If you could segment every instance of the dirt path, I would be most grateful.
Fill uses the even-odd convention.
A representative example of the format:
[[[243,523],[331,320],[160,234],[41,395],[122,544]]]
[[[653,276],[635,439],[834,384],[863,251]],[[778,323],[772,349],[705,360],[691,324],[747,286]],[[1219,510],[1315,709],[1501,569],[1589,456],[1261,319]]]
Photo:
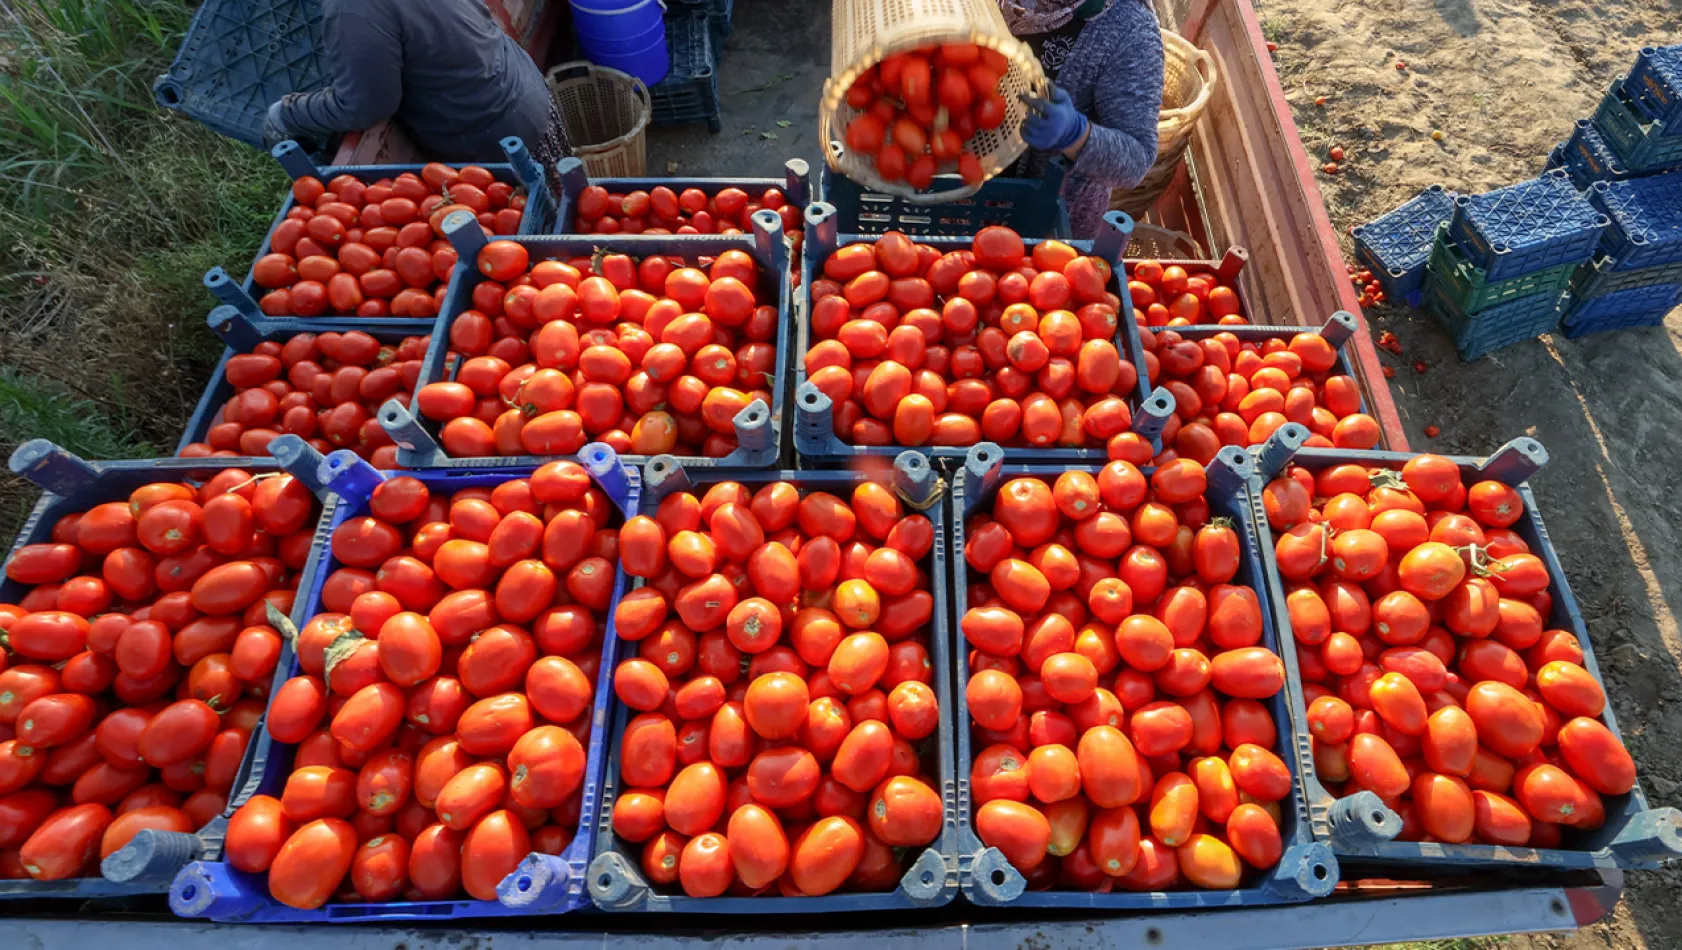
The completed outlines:
[[[1622,730],[1640,764],[1643,786],[1655,804],[1682,806],[1682,758],[1674,749],[1682,724],[1682,449],[1673,436],[1682,426],[1682,312],[1673,313],[1666,327],[1566,340],[1557,336],[1503,350],[1474,365],[1460,363],[1447,336],[1422,312],[1392,306],[1367,312],[1376,332],[1392,329],[1406,346],[1392,389],[1415,448],[1481,455],[1516,435],[1536,436],[1550,451],[1551,463],[1533,484],[1581,607]],[[1682,37],[1682,4],[1674,0],[1257,0],[1264,31],[1278,46],[1275,60],[1308,149],[1320,161],[1333,144],[1348,151],[1342,174],[1320,180],[1333,222],[1341,232],[1378,216],[1433,183],[1473,193],[1531,177],[1615,78],[1626,72],[1639,47]],[[1513,945],[1541,948],[1673,948],[1682,946],[1682,870],[1631,875],[1625,901],[1611,921],[1571,936],[1516,939]],[[1423,428],[1439,425],[1439,438],[1425,439]],[[1424,376],[1411,366],[1425,360]]]

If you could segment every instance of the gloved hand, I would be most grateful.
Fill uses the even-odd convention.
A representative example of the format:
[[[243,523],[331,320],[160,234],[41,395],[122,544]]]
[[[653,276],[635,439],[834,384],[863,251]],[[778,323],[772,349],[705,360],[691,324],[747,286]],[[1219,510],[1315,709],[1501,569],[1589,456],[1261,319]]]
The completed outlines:
[[[1060,152],[1072,147],[1086,132],[1090,124],[1089,120],[1076,109],[1066,91],[1054,85],[1050,99],[1037,98],[1023,94],[1020,98],[1029,108],[1021,127],[1021,135],[1029,146],[1039,151]]]
[[[271,104],[266,113],[263,129],[263,144],[265,148],[272,148],[281,142],[294,137],[284,123],[282,116],[285,97]]]

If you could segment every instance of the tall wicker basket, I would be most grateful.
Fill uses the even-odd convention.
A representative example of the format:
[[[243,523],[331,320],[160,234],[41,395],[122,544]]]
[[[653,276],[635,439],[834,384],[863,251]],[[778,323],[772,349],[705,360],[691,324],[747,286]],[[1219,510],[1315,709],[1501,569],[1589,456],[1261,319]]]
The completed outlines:
[[[896,195],[916,204],[946,203],[974,194],[979,186],[966,186],[935,193],[918,192],[905,182],[887,182],[876,173],[873,157],[848,152],[842,141],[846,127],[860,113],[846,104],[846,93],[861,74],[890,55],[944,42],[970,42],[998,51],[1010,61],[1000,88],[1007,107],[1005,121],[995,130],[981,130],[965,144],[979,159],[986,178],[994,177],[1009,167],[1026,148],[1018,132],[1027,108],[1018,98],[1020,93],[1044,94],[1048,86],[1042,68],[1028,47],[1011,35],[995,0],[832,0],[832,76],[826,81],[819,109],[819,141],[825,143],[828,166],[872,191]]]
[[[1212,57],[1178,34],[1162,29],[1165,59],[1163,103],[1158,125],[1158,153],[1156,161],[1137,187],[1113,191],[1110,207],[1140,220],[1152,209],[1172,180],[1181,163],[1195,125],[1210,101],[1218,76]]]
[[[643,81],[620,71],[577,60],[556,66],[546,74],[547,84],[561,116],[574,155],[582,161],[590,178],[637,178],[646,176],[646,132],[653,111],[649,92]]]

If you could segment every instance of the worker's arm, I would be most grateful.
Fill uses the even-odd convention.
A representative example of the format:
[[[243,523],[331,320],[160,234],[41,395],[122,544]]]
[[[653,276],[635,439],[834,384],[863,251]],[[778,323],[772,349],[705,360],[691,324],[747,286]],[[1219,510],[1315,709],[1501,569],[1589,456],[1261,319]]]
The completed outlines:
[[[1105,48],[1111,51],[1091,105],[1091,125],[1083,139],[1064,152],[1074,160],[1072,175],[1106,183],[1113,188],[1134,188],[1154,164],[1158,145],[1158,127],[1164,71],[1164,55],[1157,20],[1142,4],[1128,4],[1095,21],[1088,29],[1104,29]]]
[[[332,83],[319,91],[285,97],[278,116],[291,133],[324,135],[365,129],[396,114],[402,98],[402,39],[396,21],[381,15],[382,4],[327,3],[324,10],[324,31]]]

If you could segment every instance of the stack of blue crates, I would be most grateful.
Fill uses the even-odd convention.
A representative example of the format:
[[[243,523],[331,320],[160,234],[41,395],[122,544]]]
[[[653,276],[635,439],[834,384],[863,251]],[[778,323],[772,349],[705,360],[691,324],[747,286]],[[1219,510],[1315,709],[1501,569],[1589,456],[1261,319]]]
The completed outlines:
[[[1566,336],[1573,337],[1613,329],[1659,325],[1682,298],[1682,171],[1623,181],[1593,183],[1586,198],[1610,221],[1594,259],[1579,268],[1572,282],[1572,299],[1565,318]]]
[[[1449,223],[1438,232],[1427,271],[1424,294],[1427,307],[1452,335],[1463,359],[1474,360],[1494,350],[1536,337],[1557,327],[1566,298],[1564,288],[1575,266],[1591,262],[1609,221],[1580,193],[1564,170],[1554,170],[1538,178],[1481,195],[1456,197]]]
[[[667,77],[650,88],[653,125],[669,125],[705,122],[710,133],[717,134],[722,128],[721,108],[718,87],[718,71],[724,38],[730,34],[733,0],[703,0],[697,3],[673,3],[665,18],[667,44],[671,64]]]
[[[1570,138],[1551,154],[1548,168],[1563,167],[1582,190],[1599,181],[1617,181],[1682,169],[1682,44],[1641,50],[1630,74],[1612,84],[1591,119],[1578,120]]]
[[[1390,300],[1404,301],[1411,306],[1419,306],[1422,299],[1427,264],[1438,230],[1448,223],[1453,214],[1456,194],[1434,184],[1414,198],[1368,224],[1355,227],[1352,232],[1356,258],[1379,282]]]

